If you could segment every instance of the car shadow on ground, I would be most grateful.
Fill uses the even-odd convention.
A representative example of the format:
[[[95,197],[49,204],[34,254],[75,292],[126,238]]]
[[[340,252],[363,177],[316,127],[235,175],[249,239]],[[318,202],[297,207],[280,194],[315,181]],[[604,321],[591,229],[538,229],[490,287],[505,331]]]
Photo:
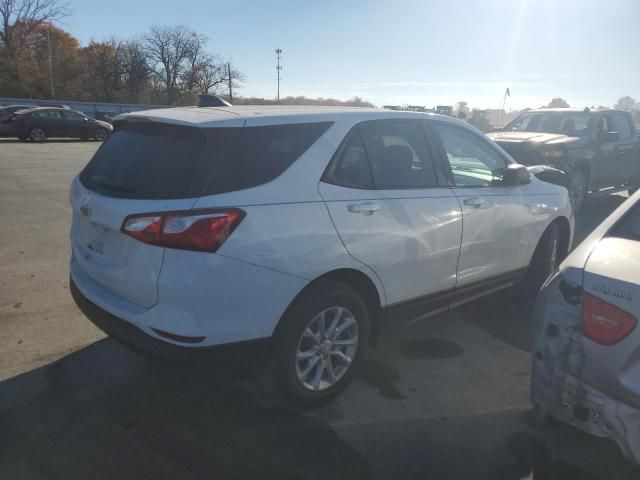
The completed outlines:
[[[626,195],[607,195],[588,198],[585,201],[582,208],[576,216],[575,227],[575,232],[573,244],[573,248],[577,247],[586,237],[620,205],[628,198]]]
[[[0,383],[0,478],[14,479],[29,478],[65,479],[102,478],[151,478],[155,480],[174,478],[279,478],[369,478],[371,473],[363,456],[342,440],[324,421],[269,402],[257,379],[246,380],[248,373],[239,366],[182,366],[157,365],[128,351],[108,338],[72,354],[52,364]]]
[[[629,467],[611,443],[595,439],[563,426],[556,426],[550,433],[533,429],[530,419],[511,411],[450,418],[385,420],[385,411],[378,412],[379,421],[333,427],[320,415],[298,411],[284,406],[250,367],[230,364],[186,366],[159,365],[130,352],[112,339],[105,339],[50,364],[0,383],[0,479],[94,479],[151,478],[155,480],[181,478],[224,479],[271,478],[276,479],[440,478],[486,478],[521,479],[535,471],[546,473],[535,478],[591,479],[608,470],[604,466],[615,461],[616,478],[628,478]],[[568,458],[555,454],[558,447],[570,450]]]

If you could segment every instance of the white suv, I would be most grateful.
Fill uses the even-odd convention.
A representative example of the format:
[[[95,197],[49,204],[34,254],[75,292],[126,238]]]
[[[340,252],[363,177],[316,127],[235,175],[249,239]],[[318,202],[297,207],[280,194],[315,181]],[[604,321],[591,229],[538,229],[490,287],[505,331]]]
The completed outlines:
[[[134,347],[166,353],[248,342],[268,341],[277,380],[287,398],[300,405],[313,405],[328,400],[347,385],[366,345],[376,338],[383,323],[405,324],[510,286],[522,279],[523,288],[533,294],[568,250],[573,237],[573,218],[566,189],[538,180],[480,132],[462,122],[443,116],[369,109],[298,107],[250,107],[198,108],[193,107],[138,112],[116,118],[114,132],[71,185],[71,203],[73,208],[71,282],[74,298],[90,319],[106,332]]]

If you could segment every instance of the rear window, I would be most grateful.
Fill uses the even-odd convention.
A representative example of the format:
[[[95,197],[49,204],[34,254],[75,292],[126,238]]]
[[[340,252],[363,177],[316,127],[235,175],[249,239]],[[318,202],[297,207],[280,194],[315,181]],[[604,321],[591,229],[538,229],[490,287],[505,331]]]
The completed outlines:
[[[120,123],[107,141],[101,146],[80,176],[80,180],[85,187],[105,195],[128,198],[149,199],[194,197],[238,190],[266,183],[280,175],[326,131],[331,122],[237,128],[198,128],[157,124],[140,124]]]
[[[640,241],[640,203],[637,203],[622,219],[612,230],[609,234],[609,236],[628,239],[638,241]]]

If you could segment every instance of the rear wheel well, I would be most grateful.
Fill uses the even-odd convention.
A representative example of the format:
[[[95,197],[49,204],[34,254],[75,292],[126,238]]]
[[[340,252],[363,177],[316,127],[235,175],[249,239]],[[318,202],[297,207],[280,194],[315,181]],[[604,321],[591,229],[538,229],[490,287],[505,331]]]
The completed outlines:
[[[350,287],[363,299],[369,311],[371,323],[370,328],[370,343],[375,344],[377,340],[382,314],[381,300],[375,285],[367,275],[358,270],[352,269],[339,269],[324,274],[316,278],[303,288],[296,296],[290,304],[287,311],[303,296],[309,292],[317,288],[322,288],[322,284],[330,284],[341,283]],[[277,335],[278,330],[283,323],[280,321],[273,336]]]

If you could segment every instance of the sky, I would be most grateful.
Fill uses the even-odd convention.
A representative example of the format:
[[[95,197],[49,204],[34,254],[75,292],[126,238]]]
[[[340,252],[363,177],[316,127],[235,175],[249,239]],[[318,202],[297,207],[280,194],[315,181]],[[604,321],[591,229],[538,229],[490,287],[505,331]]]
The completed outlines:
[[[467,101],[472,108],[501,108],[506,88],[512,93],[506,100],[506,110],[546,105],[552,97],[563,97],[573,106],[613,106],[619,97],[629,95],[640,100],[640,0],[278,0],[179,0],[70,0],[72,14],[59,25],[80,40],[81,44],[113,37],[124,39],[139,37],[151,26],[183,24],[208,37],[208,50],[231,59],[247,80],[236,93],[245,96],[276,97],[275,48],[282,48],[281,96],[329,97],[347,99],[357,95],[379,106],[404,104],[432,106]]]

